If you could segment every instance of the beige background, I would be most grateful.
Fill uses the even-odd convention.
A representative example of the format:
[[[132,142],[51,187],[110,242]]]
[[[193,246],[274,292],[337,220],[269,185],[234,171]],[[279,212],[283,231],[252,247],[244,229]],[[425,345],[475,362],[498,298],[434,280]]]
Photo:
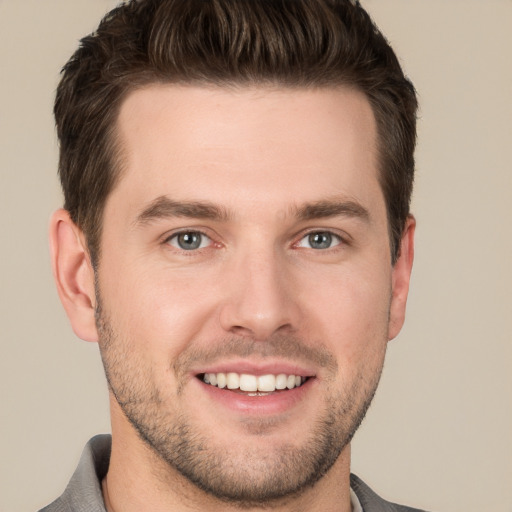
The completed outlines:
[[[393,44],[419,91],[422,108],[419,128],[418,175],[413,207],[418,219],[417,256],[406,326],[397,340],[391,343],[381,388],[353,448],[353,469],[385,497],[440,512],[512,511],[512,161],[511,156],[512,136],[512,1],[506,0],[368,0],[363,2]],[[1,315],[0,402],[0,512],[34,511],[61,493],[75,466],[85,441],[94,434],[109,430],[106,388],[96,346],[77,341],[68,325],[52,283],[46,237],[49,214],[62,203],[56,177],[57,152],[51,110],[59,70],[74,49],[79,37],[93,30],[100,16],[116,2],[109,0],[0,0],[0,227],[0,309]]]

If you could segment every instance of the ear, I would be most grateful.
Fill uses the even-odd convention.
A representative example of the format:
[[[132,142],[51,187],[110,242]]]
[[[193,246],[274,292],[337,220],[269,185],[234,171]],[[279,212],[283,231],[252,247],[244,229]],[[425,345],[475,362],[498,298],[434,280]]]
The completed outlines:
[[[74,224],[66,210],[60,208],[51,216],[49,233],[52,268],[59,296],[76,335],[83,340],[97,342],[98,338],[95,319],[95,285],[94,272],[86,246],[84,233]]]
[[[401,241],[399,256],[392,270],[392,292],[390,314],[390,319],[388,329],[388,336],[389,340],[395,338],[399,333],[403,325],[405,318],[406,305],[414,256],[414,235],[416,224],[414,217],[410,215],[407,220]]]

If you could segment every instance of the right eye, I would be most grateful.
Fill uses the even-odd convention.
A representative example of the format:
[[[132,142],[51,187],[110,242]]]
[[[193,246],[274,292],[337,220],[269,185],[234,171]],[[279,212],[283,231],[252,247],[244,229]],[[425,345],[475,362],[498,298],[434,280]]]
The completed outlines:
[[[212,240],[207,236],[205,234],[198,231],[183,231],[170,236],[165,242],[178,249],[186,251],[192,251],[204,248],[212,244]]]

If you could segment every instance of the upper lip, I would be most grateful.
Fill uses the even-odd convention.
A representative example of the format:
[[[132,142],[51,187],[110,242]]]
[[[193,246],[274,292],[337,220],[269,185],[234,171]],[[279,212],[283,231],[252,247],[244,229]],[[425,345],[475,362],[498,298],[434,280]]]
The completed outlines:
[[[312,369],[301,364],[288,361],[266,361],[261,363],[245,360],[230,360],[228,361],[221,361],[206,365],[200,368],[194,369],[192,373],[198,375],[208,373],[233,373],[254,375],[258,376],[272,374],[276,375],[280,374],[293,375],[304,377],[310,377],[315,376],[316,372]]]

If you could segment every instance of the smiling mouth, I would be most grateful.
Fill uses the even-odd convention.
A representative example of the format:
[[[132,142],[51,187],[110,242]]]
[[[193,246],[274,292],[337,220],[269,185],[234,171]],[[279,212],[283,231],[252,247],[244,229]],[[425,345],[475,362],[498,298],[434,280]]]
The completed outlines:
[[[310,378],[291,374],[269,374],[263,375],[241,374],[230,372],[226,373],[221,372],[217,373],[206,373],[198,375],[198,378],[206,384],[222,389],[238,392],[247,393],[251,396],[262,396],[279,391],[288,391],[302,385]]]

